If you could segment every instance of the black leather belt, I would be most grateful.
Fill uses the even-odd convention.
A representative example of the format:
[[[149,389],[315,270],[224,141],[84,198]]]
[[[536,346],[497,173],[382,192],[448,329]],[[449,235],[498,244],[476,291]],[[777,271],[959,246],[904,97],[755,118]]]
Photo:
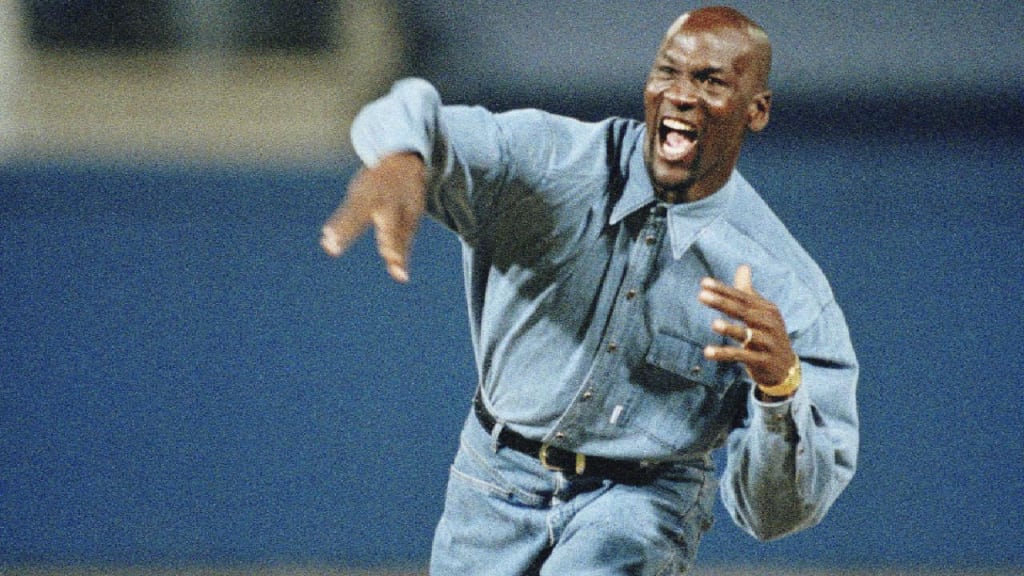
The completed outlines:
[[[527,438],[503,426],[497,438],[497,444],[537,458],[546,469],[570,474],[594,476],[622,480],[637,480],[651,474],[661,467],[655,463],[639,462],[618,460],[580,454]],[[495,419],[486,408],[478,392],[473,401],[476,417],[486,432],[491,435],[497,423]]]

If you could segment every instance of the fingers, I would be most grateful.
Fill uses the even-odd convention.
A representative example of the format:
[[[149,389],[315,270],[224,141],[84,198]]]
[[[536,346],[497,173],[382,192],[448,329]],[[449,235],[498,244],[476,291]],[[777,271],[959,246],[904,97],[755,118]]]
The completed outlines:
[[[726,315],[744,322],[748,321],[748,317],[758,304],[756,294],[729,286],[713,278],[706,278],[701,281],[698,299],[701,303]]]
[[[712,321],[712,329],[717,333],[736,341],[743,347],[749,347],[754,341],[756,334],[753,328],[742,324],[737,324],[731,323],[719,318]]]
[[[748,357],[741,352],[759,348],[771,330],[764,322],[765,312],[773,306],[757,294],[752,285],[752,271],[749,265],[741,265],[736,268],[732,287],[714,278],[705,278],[701,281],[698,299],[701,303],[720,312],[729,319],[720,318],[713,320],[711,327],[713,331],[735,341],[737,346],[709,346],[706,355],[722,360],[744,360]]]
[[[346,203],[323,226],[320,241],[321,247],[332,257],[340,257],[366,229],[371,223],[376,229],[377,249],[390,276],[398,282],[406,283],[409,279],[408,270],[408,263],[412,240],[417,224],[417,220],[397,215],[361,210],[358,203]]]
[[[368,224],[368,218],[364,215],[360,214],[350,206],[346,204],[339,208],[323,226],[321,232],[320,244],[327,254],[333,257],[340,257],[358,236],[362,234]]]
[[[320,245],[330,256],[337,257],[342,255],[349,247],[365,230],[371,222],[372,204],[366,200],[366,194],[363,190],[367,187],[367,172],[364,168],[356,174],[350,183],[348,193],[342,203],[331,215],[325,223],[321,231]]]
[[[758,329],[741,324],[731,323],[721,319],[717,319],[712,322],[713,331],[738,342],[735,346],[709,345],[704,348],[704,355],[707,359],[718,362],[735,362],[743,364],[747,372],[757,384],[772,384],[780,382],[785,376],[788,366],[785,359],[791,358],[792,354],[788,339],[778,340],[772,331]]]
[[[704,351],[705,355],[708,359],[722,361],[736,361],[747,362],[753,360],[762,350],[761,341],[762,335],[752,327],[741,324],[731,323],[721,319],[715,319],[712,323],[712,329],[717,333],[727,337],[737,342],[738,346],[707,346]]]
[[[736,345],[710,345],[705,347],[704,354],[709,360],[742,363],[756,383],[769,384],[780,382],[791,364],[793,354],[784,320],[777,306],[760,295],[753,287],[751,267],[743,264],[736,269],[732,287],[711,277],[701,280],[698,300],[706,306],[722,313],[726,317],[712,320],[711,327],[714,332],[735,341]]]
[[[738,342],[746,341],[746,347],[759,344],[785,335],[785,325],[777,306],[757,293],[749,283],[749,269],[746,273],[741,272],[737,274],[738,283],[744,290],[728,286],[721,282],[707,277],[702,281],[698,299],[701,303],[719,312],[736,323],[730,323],[720,319],[711,325],[715,331]],[[748,342],[746,327],[753,329],[753,335]]]
[[[739,290],[750,293],[753,293],[752,276],[752,271],[749,265],[744,264],[737,267],[734,278],[734,287]]]
[[[737,267],[734,276],[733,286],[729,286],[723,282],[714,278],[707,277],[702,280],[700,285],[703,291],[707,291],[709,300],[714,299],[715,294],[723,298],[746,302],[751,300],[748,296],[756,296],[757,293],[753,286],[752,279],[752,271],[749,265],[744,264]]]
[[[361,170],[351,182],[344,202],[331,216],[322,228],[320,244],[327,254],[336,257],[342,255],[371,224],[375,229],[377,249],[390,276],[398,282],[409,282],[408,263],[413,239],[419,220],[425,209],[425,167],[419,156],[413,153],[399,153],[384,158],[374,167]]]
[[[704,356],[709,360],[720,362],[738,362],[744,364],[752,373],[756,371],[758,365],[766,363],[772,357],[769,353],[761,351],[752,350],[736,346],[713,346],[709,345],[704,348]]]
[[[398,214],[391,217],[377,215],[372,219],[376,230],[377,249],[390,276],[395,280],[401,283],[409,282],[408,263],[413,239],[418,223],[416,219],[410,220],[402,214]]]

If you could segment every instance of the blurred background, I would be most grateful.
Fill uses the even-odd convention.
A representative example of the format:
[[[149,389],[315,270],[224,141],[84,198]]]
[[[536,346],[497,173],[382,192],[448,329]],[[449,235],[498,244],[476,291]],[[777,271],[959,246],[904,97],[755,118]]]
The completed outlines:
[[[339,262],[318,253],[318,227],[339,200],[356,165],[347,140],[347,125],[359,107],[406,74],[434,80],[448,102],[483,104],[496,110],[531,105],[588,119],[641,115],[641,90],[650,60],[669,22],[699,2],[240,0],[0,0],[0,574],[247,574],[423,572],[456,438],[475,383],[456,240],[432,223],[425,224],[415,247],[410,286],[389,283],[367,239]],[[775,47],[775,106],[768,130],[749,140],[740,168],[821,264],[846,312],[861,361],[862,454],[858,475],[820,527],[778,542],[761,545],[739,532],[719,507],[716,527],[702,542],[699,574],[919,574],[1020,574],[1024,569],[1024,369],[1021,330],[1024,323],[1024,5],[1018,1],[733,2],[767,29]]]

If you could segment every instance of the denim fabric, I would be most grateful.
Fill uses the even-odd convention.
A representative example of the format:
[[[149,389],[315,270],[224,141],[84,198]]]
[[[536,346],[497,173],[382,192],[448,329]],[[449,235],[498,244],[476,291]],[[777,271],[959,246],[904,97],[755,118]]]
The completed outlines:
[[[693,562],[701,535],[711,527],[716,483],[707,462],[677,463],[646,482],[628,484],[595,478],[574,476],[544,469],[536,459],[505,447],[498,448],[472,416],[466,422],[449,481],[445,510],[436,532],[430,567],[431,576],[512,576],[527,575],[562,576],[570,574],[637,576],[682,574]]]
[[[748,182],[737,171],[717,193],[694,203],[664,204],[656,200],[643,158],[644,125],[621,117],[590,123],[533,110],[493,113],[480,107],[444,106],[432,85],[414,79],[398,82],[389,94],[365,107],[352,124],[353,147],[367,165],[373,165],[384,155],[400,151],[417,151],[428,164],[428,212],[461,239],[470,327],[483,401],[497,420],[523,436],[587,455],[630,460],[685,462],[707,457],[716,447],[728,447],[722,486],[723,503],[736,523],[759,539],[776,538],[819,522],[856,470],[858,423],[855,398],[858,367],[844,318],[823,273]],[[802,364],[803,384],[793,398],[778,404],[762,404],[752,394],[753,385],[742,365],[709,361],[702,355],[705,345],[736,345],[710,329],[717,313],[697,302],[700,281],[706,275],[730,282],[741,263],[752,266],[754,289],[778,306]]]

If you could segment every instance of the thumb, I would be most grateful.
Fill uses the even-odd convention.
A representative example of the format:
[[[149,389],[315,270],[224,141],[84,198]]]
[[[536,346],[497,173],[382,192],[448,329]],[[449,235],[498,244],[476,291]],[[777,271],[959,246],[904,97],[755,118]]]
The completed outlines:
[[[734,287],[739,290],[750,293],[754,292],[752,281],[752,271],[749,265],[744,264],[737,267],[734,278]]]

